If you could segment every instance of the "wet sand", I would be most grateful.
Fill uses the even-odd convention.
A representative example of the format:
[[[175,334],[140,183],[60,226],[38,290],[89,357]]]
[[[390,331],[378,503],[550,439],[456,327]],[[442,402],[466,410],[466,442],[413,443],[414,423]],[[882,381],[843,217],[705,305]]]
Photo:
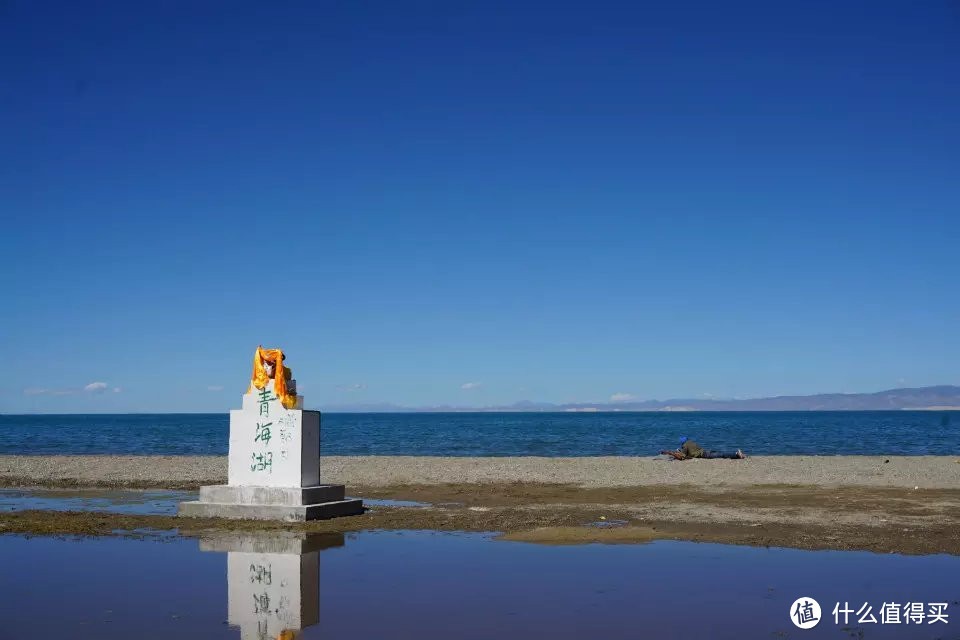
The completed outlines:
[[[647,458],[367,458],[324,458],[320,464],[324,481],[346,483],[351,496],[419,501],[428,507],[375,507],[362,516],[302,524],[179,519],[175,517],[29,511],[0,514],[0,532],[109,535],[118,530],[178,528],[184,533],[229,529],[341,531],[372,529],[424,529],[503,532],[504,538],[550,544],[643,542],[661,538],[814,549],[869,550],[885,552],[960,554],[960,457],[759,457],[742,461],[698,460],[679,462]],[[188,488],[225,481],[225,458],[155,457],[56,457],[0,456],[0,486]],[[623,526],[599,527],[590,524],[623,520]]]

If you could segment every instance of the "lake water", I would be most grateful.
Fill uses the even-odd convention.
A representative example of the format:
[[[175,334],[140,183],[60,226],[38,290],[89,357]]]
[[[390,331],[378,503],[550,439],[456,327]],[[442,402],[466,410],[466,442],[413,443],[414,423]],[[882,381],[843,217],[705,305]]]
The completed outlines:
[[[236,639],[287,638],[313,639],[452,638],[679,638],[956,638],[960,615],[960,556],[911,557],[855,552],[819,552],[663,541],[642,545],[542,546],[493,540],[490,535],[423,532],[365,532],[300,538],[275,534],[269,537],[225,533],[197,541],[174,536],[157,539],[105,538],[75,540],[44,537],[0,536],[0,637],[86,639],[111,637]],[[881,624],[883,603],[913,603],[946,603],[947,624]],[[821,620],[812,630],[798,630],[789,619],[791,604],[799,597],[814,598],[821,606]],[[878,622],[833,622],[833,605],[846,601],[855,612],[867,602]]]
[[[750,455],[889,455],[960,454],[960,414],[953,412],[911,411],[824,412],[554,413],[482,413],[322,414],[322,454],[331,455],[522,456],[655,455],[659,450],[678,446],[678,437],[687,436],[712,449],[742,449]],[[0,415],[0,454],[105,454],[226,455],[230,418],[225,414],[39,415]]]

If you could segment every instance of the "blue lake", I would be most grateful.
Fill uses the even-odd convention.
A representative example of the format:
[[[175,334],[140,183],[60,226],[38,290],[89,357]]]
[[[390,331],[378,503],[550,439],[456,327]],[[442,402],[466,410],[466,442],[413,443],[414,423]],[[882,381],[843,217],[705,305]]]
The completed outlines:
[[[522,456],[655,455],[660,449],[675,448],[680,436],[689,436],[710,449],[742,449],[749,454],[764,455],[960,455],[960,413],[925,411],[875,411],[867,412],[731,412],[645,413],[623,412],[583,414],[571,413],[484,413],[322,414],[322,455]],[[228,439],[228,414],[39,415],[0,415],[0,454],[105,454],[226,455]]]
[[[0,594],[0,637],[98,639],[106,637],[242,639],[279,638],[469,638],[678,638],[956,638],[960,615],[960,556],[913,557],[855,552],[805,551],[663,541],[642,545],[594,545],[555,547],[493,540],[490,535],[422,532],[367,532],[346,535],[328,534],[303,538],[223,533],[199,540],[174,537],[155,539],[105,538],[76,540],[44,537],[0,536]],[[885,603],[946,603],[947,624],[883,624],[879,612]],[[821,608],[820,622],[811,630],[799,630],[790,621],[791,604],[799,597],[815,598]],[[834,621],[833,608],[847,602],[855,612],[868,603],[877,622],[858,622],[856,614]]]

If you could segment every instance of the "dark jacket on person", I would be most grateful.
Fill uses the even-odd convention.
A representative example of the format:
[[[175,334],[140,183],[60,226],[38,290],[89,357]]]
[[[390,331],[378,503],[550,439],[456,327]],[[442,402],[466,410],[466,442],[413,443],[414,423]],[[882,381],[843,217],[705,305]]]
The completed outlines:
[[[685,442],[684,442],[680,449],[685,456],[689,458],[698,458],[703,457],[704,451],[694,440],[689,439]]]

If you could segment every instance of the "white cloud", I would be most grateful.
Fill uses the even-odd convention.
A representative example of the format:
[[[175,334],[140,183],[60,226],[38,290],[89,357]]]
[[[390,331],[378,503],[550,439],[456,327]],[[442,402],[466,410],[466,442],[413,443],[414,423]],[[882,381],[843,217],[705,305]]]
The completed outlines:
[[[636,400],[635,396],[629,393],[618,392],[611,395],[609,400],[612,402],[627,402],[631,401]]]
[[[107,383],[103,382],[93,382],[86,385],[83,390],[89,393],[100,393],[106,390],[108,387]]]
[[[478,382],[469,382],[462,384],[460,388],[463,390],[471,390],[476,389],[482,386],[482,383]]]
[[[337,387],[338,390],[350,392],[365,390],[367,387],[367,385],[363,383],[355,383],[353,384],[344,384]]]
[[[119,387],[114,387],[113,390],[114,393],[119,393],[123,390]]]
[[[217,392],[221,391],[225,388],[224,387],[223,385],[210,385],[207,387],[208,391]]]

